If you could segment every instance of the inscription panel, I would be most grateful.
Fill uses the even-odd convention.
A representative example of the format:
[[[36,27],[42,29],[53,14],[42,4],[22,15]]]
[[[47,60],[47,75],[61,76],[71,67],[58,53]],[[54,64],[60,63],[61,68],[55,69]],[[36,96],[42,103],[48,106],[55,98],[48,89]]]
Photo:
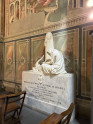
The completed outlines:
[[[71,88],[70,87],[71,84],[69,83],[73,76],[70,74],[63,74],[52,76],[45,75],[38,73],[34,73],[30,71],[28,72],[30,73],[27,73],[23,72],[23,78],[22,89],[27,91],[27,96],[33,98],[33,99],[37,99],[48,103],[51,104],[53,104],[59,106],[67,107],[69,106],[69,102],[71,98],[71,94],[72,90],[70,93]]]

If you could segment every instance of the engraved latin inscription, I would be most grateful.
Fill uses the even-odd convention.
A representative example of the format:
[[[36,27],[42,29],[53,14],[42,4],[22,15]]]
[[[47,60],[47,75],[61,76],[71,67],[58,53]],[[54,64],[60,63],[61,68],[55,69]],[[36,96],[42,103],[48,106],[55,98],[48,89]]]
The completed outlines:
[[[28,91],[27,92],[27,95],[33,98],[44,101],[49,103],[61,105],[63,104],[67,104],[68,94],[66,86],[66,84],[62,83],[62,78],[60,81],[60,78],[55,79],[54,77],[54,80],[51,82],[49,81],[50,79],[49,80],[47,76],[44,80],[43,78],[42,84],[41,82],[40,84],[38,80],[28,81],[24,80],[24,84],[23,87],[24,85],[24,90]],[[58,83],[54,83],[56,82],[58,81]],[[47,83],[46,81],[47,79]]]

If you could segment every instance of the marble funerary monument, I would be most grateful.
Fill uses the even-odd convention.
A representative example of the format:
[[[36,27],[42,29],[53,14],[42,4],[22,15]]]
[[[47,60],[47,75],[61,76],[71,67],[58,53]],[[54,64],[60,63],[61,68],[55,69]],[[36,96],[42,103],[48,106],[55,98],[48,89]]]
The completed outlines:
[[[43,57],[39,60],[36,63],[35,67],[33,67],[33,69],[29,71],[24,71],[22,74],[22,90],[26,90],[27,93],[25,101],[25,105],[43,112],[50,114],[54,112],[60,113],[68,108],[71,103],[74,102],[74,75],[66,72],[65,68],[64,59],[64,58],[61,51],[54,49],[53,41],[53,37],[51,32],[49,32],[46,34],[45,43],[45,61],[41,64],[39,64]],[[74,119],[74,115],[73,113],[72,119]]]

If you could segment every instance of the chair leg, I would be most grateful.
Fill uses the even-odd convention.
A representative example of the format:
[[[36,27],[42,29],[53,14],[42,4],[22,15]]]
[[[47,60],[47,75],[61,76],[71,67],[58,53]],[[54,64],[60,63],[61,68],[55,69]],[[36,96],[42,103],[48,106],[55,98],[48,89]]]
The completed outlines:
[[[14,113],[12,117],[14,118],[15,116],[16,111],[14,111]]]
[[[12,123],[15,124],[21,124],[20,121],[19,117],[19,113],[18,110],[16,110],[13,115],[14,118],[15,114],[17,114],[17,118],[15,119],[17,119],[16,122]]]
[[[17,117],[18,115],[18,109],[17,111]]]
[[[18,115],[18,119],[19,119],[21,112],[21,110],[19,110]]]
[[[19,124],[17,123],[21,124],[20,120],[18,120],[13,124]]]
[[[61,124],[61,121],[58,123]]]
[[[16,113],[17,115],[17,119],[16,117],[17,120],[14,124],[18,123],[21,124],[20,119],[19,119],[21,111],[17,109],[14,113],[13,116],[14,119],[15,115]]]
[[[15,118],[15,114],[17,113],[17,119],[18,117],[18,110],[15,110],[13,115],[12,118]]]

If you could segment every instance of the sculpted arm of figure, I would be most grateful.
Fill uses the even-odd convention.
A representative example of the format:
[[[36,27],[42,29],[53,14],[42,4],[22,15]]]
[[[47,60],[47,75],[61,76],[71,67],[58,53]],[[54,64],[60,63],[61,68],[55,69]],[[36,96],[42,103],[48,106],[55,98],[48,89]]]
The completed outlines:
[[[36,62],[35,67],[38,67],[38,65],[41,65],[39,64],[41,60],[42,61],[44,57],[44,55]]]
[[[51,65],[53,64],[53,59],[50,53],[48,51],[47,53],[50,57],[50,59],[47,59],[44,63]]]
[[[42,72],[42,66],[40,65],[40,61],[42,61],[44,57],[44,55],[35,63],[35,67],[33,67],[33,71],[38,71]]]

